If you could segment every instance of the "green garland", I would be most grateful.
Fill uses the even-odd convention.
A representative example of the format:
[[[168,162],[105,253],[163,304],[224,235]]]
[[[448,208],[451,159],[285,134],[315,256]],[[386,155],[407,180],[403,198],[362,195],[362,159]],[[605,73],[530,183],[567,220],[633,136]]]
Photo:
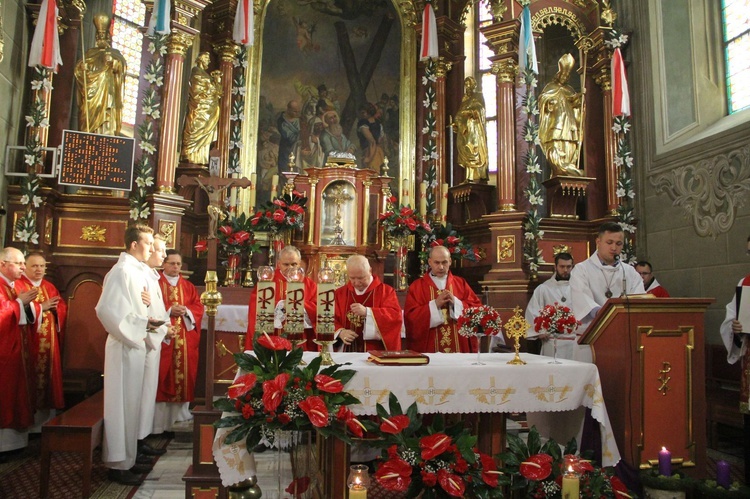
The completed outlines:
[[[39,195],[40,181],[36,170],[43,168],[43,148],[38,133],[30,133],[26,142],[24,159],[27,169],[28,175],[23,178],[20,185],[21,191],[20,203],[25,206],[25,211],[18,219],[14,228],[16,240],[24,243],[24,249],[28,250],[29,244],[38,245],[39,241],[39,235],[36,229],[37,223],[36,209],[41,205],[42,200]],[[52,71],[41,66],[35,66],[31,88],[37,92],[29,107],[29,114],[24,117],[28,128],[49,128],[49,120],[46,114],[45,102],[43,98],[44,94],[52,91],[51,77]]]
[[[240,160],[241,150],[243,146],[242,137],[243,124],[245,116],[246,82],[245,76],[247,65],[247,48],[243,45],[239,47],[237,56],[233,62],[233,66],[240,69],[235,72],[236,74],[233,80],[230,122],[229,153],[229,164],[227,170],[228,177],[242,177],[242,172]],[[235,203],[239,203],[239,195],[233,196],[228,193],[225,202],[231,212],[236,213],[237,209],[237,205],[231,206],[231,199],[235,198]],[[232,188],[238,191],[240,188]]]
[[[157,155],[159,135],[155,125],[161,118],[160,106],[161,90],[164,80],[164,69],[163,58],[167,50],[166,42],[169,36],[155,33],[150,39],[148,50],[152,57],[146,68],[144,79],[149,83],[149,87],[144,91],[141,109],[144,119],[137,129],[140,147],[142,152],[140,158],[135,165],[135,185],[130,198],[130,216],[131,220],[147,219],[150,215],[150,209],[148,205],[147,196],[154,186],[154,159]]]
[[[528,177],[528,183],[524,191],[529,203],[529,207],[524,225],[524,258],[528,263],[531,277],[535,278],[538,274],[539,267],[544,261],[538,242],[542,239],[544,234],[540,227],[542,218],[540,210],[543,200],[540,177],[542,173],[538,159],[537,148],[539,141],[539,127],[535,117],[539,115],[538,104],[535,91],[537,84],[537,73],[527,66],[521,76],[525,89],[525,96],[521,108],[526,117],[523,130],[523,138],[527,145],[527,151],[524,159],[524,163]]]
[[[425,137],[422,154],[422,161],[425,166],[422,180],[427,182],[426,193],[422,193],[426,196],[426,211],[425,216],[428,214],[437,215],[437,201],[435,197],[435,191],[437,187],[437,180],[436,161],[438,157],[436,140],[440,132],[436,129],[436,118],[435,114],[438,105],[436,97],[436,62],[430,58],[425,65],[425,73],[421,80],[425,90],[423,105],[426,110],[424,125],[421,133]]]

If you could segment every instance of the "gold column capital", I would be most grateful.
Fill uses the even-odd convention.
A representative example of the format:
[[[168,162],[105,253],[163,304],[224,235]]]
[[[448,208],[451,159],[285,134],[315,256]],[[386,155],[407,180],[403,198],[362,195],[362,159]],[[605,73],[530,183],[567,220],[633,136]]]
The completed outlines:
[[[452,62],[446,61],[444,57],[440,56],[436,64],[436,76],[439,78],[444,78],[447,74],[452,68]]]
[[[239,46],[230,40],[228,40],[214,47],[215,54],[216,53],[219,55],[221,62],[233,62],[236,58],[239,51]]]
[[[491,67],[491,73],[497,76],[497,84],[504,83],[514,83],[518,72],[518,65],[513,59],[510,58],[492,62]]]
[[[193,35],[180,31],[174,31],[169,35],[169,39],[167,43],[167,54],[175,54],[184,57],[186,54],[188,49],[192,46],[193,40]]]
[[[611,78],[611,72],[609,67],[601,67],[593,76],[594,81],[600,86],[602,90],[607,91],[612,91]]]

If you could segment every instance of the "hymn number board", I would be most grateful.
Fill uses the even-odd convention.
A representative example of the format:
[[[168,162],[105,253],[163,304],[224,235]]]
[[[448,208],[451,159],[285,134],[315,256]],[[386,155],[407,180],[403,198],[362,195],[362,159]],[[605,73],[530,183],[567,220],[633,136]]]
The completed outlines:
[[[112,189],[130,191],[133,178],[134,138],[95,134],[68,130],[64,130],[62,141],[62,157],[58,184],[104,189]]]

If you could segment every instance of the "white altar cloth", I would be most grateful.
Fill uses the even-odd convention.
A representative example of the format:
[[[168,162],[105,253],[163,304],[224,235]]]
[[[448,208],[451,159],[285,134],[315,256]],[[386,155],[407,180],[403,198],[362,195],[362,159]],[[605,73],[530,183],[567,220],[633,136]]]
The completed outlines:
[[[215,331],[232,332],[245,334],[247,332],[248,318],[248,305],[219,305],[217,309],[217,313],[215,321]],[[203,314],[201,329],[208,330],[208,314]]]
[[[389,392],[394,392],[404,410],[416,400],[420,413],[551,413],[576,410],[580,407],[590,408],[593,417],[601,426],[602,466],[615,466],[621,459],[614,437],[602,394],[600,378],[596,365],[563,359],[560,364],[550,364],[550,357],[523,353],[522,358],[527,365],[507,365],[514,355],[506,353],[484,353],[480,359],[485,365],[472,365],[477,359],[477,354],[453,354],[431,353],[429,365],[411,366],[383,366],[367,362],[368,355],[360,353],[334,353],[333,358],[337,364],[351,363],[343,369],[352,369],[357,372],[345,386],[346,391],[359,399],[362,404],[349,406],[354,413],[360,415],[375,415],[378,402],[387,408]],[[224,482],[229,483],[240,475],[227,460],[236,463],[237,456],[228,459],[229,455],[238,451],[235,444],[231,451],[221,445],[229,429],[220,429],[215,438],[213,450]],[[302,357],[308,362],[318,354],[306,351]],[[241,454],[248,454],[241,442]]]

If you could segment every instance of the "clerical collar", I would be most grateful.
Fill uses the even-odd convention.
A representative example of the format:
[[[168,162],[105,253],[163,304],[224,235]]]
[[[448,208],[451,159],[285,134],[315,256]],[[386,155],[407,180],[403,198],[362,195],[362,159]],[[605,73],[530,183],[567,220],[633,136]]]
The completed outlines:
[[[42,282],[43,278],[35,281],[35,280],[30,279],[28,276],[26,276],[33,285],[35,287],[40,287]]]
[[[442,290],[446,288],[448,275],[447,273],[445,276],[441,277],[436,276],[431,273],[430,272],[430,277],[438,288],[438,289]]]
[[[598,258],[601,265],[601,266],[606,267],[615,267],[615,268],[619,265],[620,261],[619,258],[615,259],[614,263],[610,265],[610,264],[605,263],[599,256],[597,253],[597,258]]]
[[[570,278],[570,276],[566,277],[568,278],[563,278],[556,274],[555,275],[555,280],[559,282],[569,282]]]
[[[179,275],[175,276],[171,276],[164,274],[163,274],[165,278],[171,286],[177,286],[180,277]]]
[[[356,295],[361,296],[365,294],[368,290],[373,281],[374,280],[372,276],[370,276],[370,279],[366,287],[361,291],[358,290],[352,286],[354,289]]]

